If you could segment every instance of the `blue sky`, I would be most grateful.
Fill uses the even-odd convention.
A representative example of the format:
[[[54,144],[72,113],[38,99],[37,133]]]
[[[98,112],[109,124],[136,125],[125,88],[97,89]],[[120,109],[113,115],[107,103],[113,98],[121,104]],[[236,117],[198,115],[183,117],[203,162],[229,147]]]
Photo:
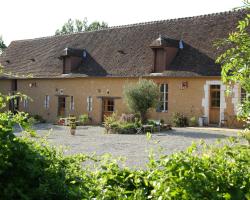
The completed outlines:
[[[105,0],[28,0],[1,0],[0,25],[0,32],[6,44],[9,44],[12,40],[16,40],[40,37],[45,36],[54,35],[56,29],[61,27],[69,18],[76,19],[84,19],[85,16],[90,22],[95,20],[108,22],[109,26],[120,25],[165,19],[184,17],[193,16],[212,13],[216,12],[227,11],[242,5],[242,1],[238,0]]]

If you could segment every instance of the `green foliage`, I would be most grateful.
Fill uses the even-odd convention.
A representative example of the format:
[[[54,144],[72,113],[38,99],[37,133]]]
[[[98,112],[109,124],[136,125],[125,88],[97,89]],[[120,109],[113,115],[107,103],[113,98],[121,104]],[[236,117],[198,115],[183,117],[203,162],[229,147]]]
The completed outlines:
[[[151,160],[149,168],[150,173],[148,181],[154,189],[151,192],[152,199],[156,199],[160,197],[162,199],[246,199],[250,192],[249,169],[250,160],[249,156],[250,150],[249,146],[232,145],[226,145],[222,147],[220,145],[212,147],[205,145],[201,146],[202,152],[200,153],[196,145],[192,145],[186,152],[177,153],[170,156],[164,156],[157,161]]]
[[[117,120],[117,116],[114,112],[111,116],[106,116],[103,124],[105,128],[106,133],[124,134],[134,134],[137,132],[137,128],[141,127],[142,126],[141,121],[137,118],[136,117],[134,121],[129,121],[129,122],[121,120]]]
[[[35,115],[30,117],[33,117],[36,123],[46,123],[46,121],[42,116],[38,115]]]
[[[76,122],[76,117],[75,117],[72,116],[68,118],[69,122],[69,125],[71,129],[76,129],[76,125],[77,127]]]
[[[250,146],[250,129],[246,128],[245,130],[241,131],[241,133],[242,137],[246,139],[248,142]]]
[[[2,38],[2,36],[0,36],[0,54],[2,54],[2,52],[3,52],[6,47],[7,49],[7,47],[4,42]],[[1,73],[1,72],[0,71],[0,73]]]
[[[249,69],[250,63],[250,43],[249,26],[250,14],[247,14],[245,18],[239,22],[237,27],[237,31],[229,34],[228,38],[223,40],[217,44],[218,48],[224,47],[225,51],[218,57],[216,61],[222,65],[222,78],[223,82],[229,85],[229,88],[232,84],[239,83],[243,89],[247,92],[247,96],[245,101],[241,105],[238,115],[240,118],[245,119],[249,116],[250,110],[250,67]],[[248,11],[250,8],[250,4],[248,0],[246,0],[244,8]]]
[[[180,199],[187,200],[192,199],[196,200],[203,199],[249,199],[250,192],[250,146],[245,146],[238,143],[229,143],[228,145],[208,146],[204,144],[200,146],[193,145],[185,151],[177,153],[167,156],[163,155],[156,159],[151,154],[147,168],[143,170],[136,170],[118,166],[123,160],[117,161],[106,155],[101,157],[81,155],[69,156],[64,155],[62,149],[58,149],[48,144],[45,139],[39,139],[33,140],[28,137],[16,137],[13,133],[13,127],[16,123],[20,123],[23,127],[28,128],[27,118],[25,114],[0,113],[0,199]],[[147,134],[147,138],[151,139],[151,134]],[[93,163],[88,165],[89,161]]]
[[[79,116],[79,122],[84,125],[87,123],[88,123],[89,119],[88,115],[87,114],[83,114]]]
[[[87,18],[84,18],[82,21],[78,19],[74,20],[70,19],[63,25],[61,29],[57,29],[55,35],[62,35],[71,33],[75,33],[79,32],[88,31],[101,30],[99,29],[107,28],[108,26],[108,24],[104,22],[101,22],[95,21],[90,24],[88,24],[88,22]]]
[[[159,89],[156,83],[155,84],[152,80],[140,79],[138,83],[136,85],[130,84],[126,85],[124,89],[124,92],[125,100],[130,110],[135,113],[140,113],[141,120],[144,122],[146,121],[146,114],[149,108],[156,108],[158,103],[159,97]]]
[[[194,116],[190,118],[189,121],[189,126],[193,126],[193,127],[198,125],[198,119]]]
[[[172,119],[173,126],[178,127],[184,127],[188,126],[188,121],[187,116],[186,118],[183,114],[176,112],[178,113],[174,113]]]

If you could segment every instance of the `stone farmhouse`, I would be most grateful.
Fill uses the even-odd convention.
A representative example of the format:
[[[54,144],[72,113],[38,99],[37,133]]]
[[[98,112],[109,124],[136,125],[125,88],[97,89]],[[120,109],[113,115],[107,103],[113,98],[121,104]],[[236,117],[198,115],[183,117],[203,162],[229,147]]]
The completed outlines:
[[[136,83],[140,78],[151,79],[158,83],[161,96],[159,108],[150,110],[149,117],[158,120],[162,119],[166,122],[170,121],[173,113],[180,112],[187,116],[205,117],[208,124],[221,124],[227,122],[233,123],[236,112],[237,106],[244,94],[239,85],[234,86],[232,92],[229,96],[225,95],[225,86],[221,81],[221,67],[215,61],[218,55],[222,53],[222,49],[218,49],[213,45],[218,40],[227,37],[229,33],[235,30],[238,21],[245,16],[246,10],[234,11],[184,18],[156,21],[136,24],[113,27],[96,31],[83,32],[59,36],[55,36],[32,39],[13,41],[0,58],[0,63],[4,68],[5,72],[15,74],[15,76],[9,75],[0,76],[0,92],[6,94],[19,91],[31,97],[33,101],[17,100],[10,103],[9,109],[25,111],[34,115],[37,114],[51,122],[56,121],[58,117],[68,116],[70,114],[78,116],[84,113],[88,114],[93,124],[101,124],[105,116],[115,112],[119,115],[123,113],[130,113],[123,98],[123,88],[128,83]]]

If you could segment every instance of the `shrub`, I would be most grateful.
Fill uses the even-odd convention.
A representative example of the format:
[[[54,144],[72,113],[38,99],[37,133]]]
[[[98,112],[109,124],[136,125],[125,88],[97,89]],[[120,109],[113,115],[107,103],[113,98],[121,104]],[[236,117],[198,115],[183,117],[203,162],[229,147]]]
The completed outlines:
[[[242,137],[245,138],[248,142],[250,146],[250,129],[247,128],[242,131],[241,132]]]
[[[87,122],[88,124],[89,118],[87,114],[84,114],[79,116],[79,120],[80,124],[85,125],[86,125]]]
[[[125,86],[124,91],[125,100],[130,110],[134,112],[135,113],[140,113],[140,117],[142,122],[146,122],[146,115],[149,108],[156,108],[159,98],[159,89],[156,83],[155,84],[152,80],[140,79],[138,83],[135,85],[130,84]]]
[[[197,126],[198,125],[198,121],[196,117],[194,117],[194,116],[190,118],[189,121],[189,126]]]
[[[46,121],[43,117],[39,115],[36,115],[32,116],[31,114],[31,118],[34,118],[36,124],[37,123],[46,123]]]
[[[105,129],[106,133],[110,133],[127,134],[134,134],[138,131],[136,129],[142,126],[141,121],[137,118],[134,119],[134,122],[128,122],[122,119],[123,120],[117,120],[117,118],[116,114],[112,114],[111,116],[105,117],[104,124]]]
[[[124,122],[134,122],[136,117],[135,114],[125,114],[123,113],[120,118],[119,121]]]
[[[13,128],[16,123],[20,123],[25,130],[30,134],[29,125],[26,119],[29,115],[22,113],[13,114],[9,112],[7,113],[0,113],[0,192],[1,190],[0,199],[73,199],[80,198],[83,194],[83,190],[79,190],[78,181],[79,180],[84,177],[83,173],[77,173],[76,170],[81,170],[81,164],[85,159],[85,155],[67,156],[63,156],[63,152],[55,148],[48,145],[45,140],[32,140],[26,137],[18,138],[13,133]],[[76,184],[72,183],[72,181],[78,182]]]
[[[186,118],[183,114],[176,112],[178,113],[174,113],[172,119],[173,126],[178,127],[183,127],[188,126],[188,122],[187,117]]]
[[[0,183],[1,199],[171,199],[195,200],[204,199],[249,199],[250,195],[250,146],[240,145],[237,140],[235,144],[232,142],[226,145],[210,146],[204,144],[201,146],[193,145],[184,151],[170,155],[163,155],[156,159],[150,154],[148,166],[142,170],[136,170],[125,167],[119,167],[118,161],[114,160],[108,156],[100,157],[91,157],[81,154],[73,156],[67,156],[60,150],[47,144],[46,140],[32,140],[27,137],[17,138],[13,133],[13,125],[20,122],[24,127],[28,128],[27,120],[24,120],[27,115],[19,113],[15,115],[8,113],[0,113]],[[86,161],[96,163],[90,166],[81,163]],[[130,128],[131,124],[123,125]]]

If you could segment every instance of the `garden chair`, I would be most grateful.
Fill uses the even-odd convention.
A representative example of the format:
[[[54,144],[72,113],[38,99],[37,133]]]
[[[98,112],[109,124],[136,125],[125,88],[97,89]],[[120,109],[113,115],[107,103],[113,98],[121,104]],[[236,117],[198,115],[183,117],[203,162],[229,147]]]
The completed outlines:
[[[142,128],[144,127],[139,127],[137,128],[136,129],[136,134],[142,134],[143,132]]]
[[[154,120],[155,124],[155,127],[159,133],[161,131],[161,127],[162,125],[160,120]]]

